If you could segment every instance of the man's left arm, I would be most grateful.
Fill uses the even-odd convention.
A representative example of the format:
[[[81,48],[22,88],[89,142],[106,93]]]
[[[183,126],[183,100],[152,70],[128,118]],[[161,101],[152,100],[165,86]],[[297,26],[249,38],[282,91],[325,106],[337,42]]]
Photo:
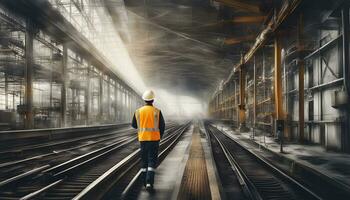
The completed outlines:
[[[165,122],[162,114],[160,110],[159,123],[159,128],[161,137],[161,139],[163,135],[165,130]]]

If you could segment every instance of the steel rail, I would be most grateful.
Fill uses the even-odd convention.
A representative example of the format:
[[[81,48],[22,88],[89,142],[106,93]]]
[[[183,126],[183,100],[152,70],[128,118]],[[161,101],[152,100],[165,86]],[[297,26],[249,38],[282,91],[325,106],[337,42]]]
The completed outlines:
[[[77,149],[85,147],[90,146],[113,139],[117,139],[117,138],[126,136],[130,133],[125,133],[127,134],[113,136],[108,138],[106,138],[96,141],[90,143],[72,147],[70,148],[58,150],[54,150],[54,151],[50,153],[46,153],[38,155],[20,160],[15,161],[11,161],[4,163],[0,163],[0,169],[2,168],[9,167],[24,163],[25,162],[32,161],[38,159],[39,159],[53,155],[57,155],[61,153],[63,153]],[[175,125],[171,125],[170,127],[167,131],[172,129],[175,128]],[[106,134],[108,135],[112,135],[117,133],[115,132],[114,133]],[[123,130],[126,131],[130,131],[128,130]]]
[[[72,132],[73,133],[82,132],[82,131],[86,132],[93,131],[95,132],[96,130],[100,131],[105,130],[109,130],[114,128],[118,128],[125,127],[129,125],[128,123],[125,123],[121,124],[111,124],[107,125],[91,126],[82,126],[63,128],[57,128],[41,129],[19,130],[4,131],[0,131],[0,141],[6,141],[16,139],[26,139],[36,137],[40,137],[53,138],[53,136],[62,135],[69,133],[71,137]]]
[[[222,150],[226,158],[230,164],[232,169],[237,176],[240,184],[246,196],[250,199],[258,200],[262,200],[264,198],[262,198],[254,185],[249,179],[232,155],[227,148],[210,129],[207,129],[210,136],[214,136],[213,137],[217,142]]]
[[[216,139],[220,145],[223,150],[227,152],[230,156],[229,160],[230,159],[234,159],[233,160],[237,167],[238,165],[238,171],[246,177],[248,181],[252,183],[252,182],[246,172],[243,170],[234,154],[228,150],[227,146],[221,142],[219,138],[216,136],[214,132],[223,134],[226,138],[233,142],[241,149],[245,152],[246,152],[255,160],[260,163],[264,166],[271,172],[275,175],[286,181],[294,187],[298,188],[303,194],[307,194],[308,198],[321,200],[322,198],[300,183],[279,169],[259,155],[258,155],[249,149],[245,147],[241,144],[235,139],[231,136],[224,132],[223,132],[212,126],[209,127],[212,129],[211,133]],[[253,183],[254,187],[249,187],[250,190],[253,195],[253,199],[262,199],[261,195],[260,193],[257,197],[255,193],[259,191]]]
[[[81,142],[82,141],[86,140],[99,138],[109,136],[107,135],[112,135],[127,131],[133,129],[124,129],[120,130],[117,130],[101,134],[97,134],[69,139],[59,141],[49,142],[40,143],[40,144],[28,145],[18,148],[17,146],[16,149],[8,150],[4,151],[0,151],[0,155],[6,154],[10,154],[19,153],[23,154],[23,152],[27,151],[31,151],[39,149],[44,149],[49,147],[51,148],[55,146],[67,145],[71,143]]]
[[[70,160],[63,163],[55,166],[51,168],[45,170],[41,173],[47,174],[50,174],[54,176],[64,175],[64,174],[84,165],[90,162],[107,155],[115,151],[128,144],[129,144],[137,139],[137,136],[130,136],[130,137],[123,139],[120,141],[111,144],[96,150],[83,155]]]
[[[101,139],[87,144],[83,144],[81,145],[68,148],[67,149],[55,150],[50,153],[46,153],[38,155],[23,159],[14,161],[10,161],[5,163],[1,163],[0,165],[0,169],[7,167],[16,166],[14,165],[20,164],[42,158],[63,153],[77,149],[98,144],[105,141],[113,139],[117,139],[121,137],[125,137],[128,135],[126,134],[124,135],[119,135]]]
[[[101,154],[96,155],[97,153],[96,151],[87,153],[82,156],[70,160],[66,162],[51,168],[42,171],[42,174],[45,174],[52,178],[54,182],[46,186],[28,194],[22,197],[21,199],[30,199],[37,198],[44,193],[52,189],[65,181],[69,175],[73,172],[77,171],[83,167],[87,167],[89,164],[91,165],[102,158],[108,155],[124,146],[125,146],[133,141],[136,141],[136,136],[129,140],[125,140],[119,145],[113,148],[108,148],[112,145],[98,149]],[[167,128],[166,132],[173,131],[177,127],[172,127],[168,129]]]
[[[131,137],[133,138],[128,138],[128,139],[118,143],[119,145],[102,153],[98,155],[95,155],[96,152],[91,152],[80,157],[71,160],[59,165],[46,170],[41,173],[47,174],[51,174],[51,175],[55,180],[58,176],[61,179],[56,180],[52,183],[40,189],[26,195],[24,197],[20,198],[21,200],[26,199],[32,199],[36,198],[43,193],[50,189],[51,189],[56,186],[60,183],[64,182],[65,178],[64,176],[85,166],[101,158],[114,151],[119,149],[135,140],[137,138],[135,137]],[[107,148],[105,148],[98,149],[102,151],[106,149]],[[89,158],[86,160],[85,156]]]
[[[0,151],[0,155],[5,154],[24,153],[22,152],[28,151],[32,151],[35,149],[44,149],[50,147],[64,145],[66,145],[70,143],[78,142],[86,140],[98,138],[105,137],[109,135],[119,134],[119,133],[128,131],[132,131],[133,129],[125,127],[127,126],[123,124],[116,130],[112,130],[106,129],[106,126],[98,127],[95,128],[97,128],[97,132],[100,131],[108,131],[105,133],[95,134],[86,136],[77,137],[72,139],[68,139],[57,141],[50,141],[38,144],[31,144],[19,147],[15,147],[14,149],[10,150]],[[85,131],[91,131],[94,127],[88,127],[87,129],[83,129],[79,128],[78,130]],[[176,125],[171,123],[170,127],[174,127]],[[70,131],[71,133],[71,129],[67,129],[69,133]],[[58,130],[64,131],[64,129],[60,129]],[[110,126],[113,127],[115,126]],[[96,133],[96,129],[95,132]]]
[[[0,182],[0,188],[11,184],[16,184],[25,179],[30,178],[28,177],[33,177],[41,173],[48,174],[58,168],[66,167],[70,164],[74,162],[78,162],[92,154],[96,154],[96,152],[100,152],[104,150],[104,149],[111,148],[114,146],[119,144],[128,139],[132,137],[131,135],[131,137],[123,138],[119,138],[119,140],[107,146],[107,148],[105,147],[98,149],[92,152],[87,153],[67,161],[61,164],[55,166],[45,165],[34,169],[24,173],[12,177]],[[80,148],[88,146],[88,145],[84,145],[66,150],[59,152],[60,153],[64,153],[71,150],[76,149],[80,149]],[[98,142],[99,143],[105,142],[106,141],[110,141],[110,139],[108,138]],[[49,155],[47,155],[43,156],[35,157],[36,159],[48,156]],[[59,153],[50,153],[50,155],[56,155]],[[93,145],[97,143],[95,143],[88,144]],[[12,165],[19,164],[17,163],[16,163]],[[136,137],[132,138],[135,139]]]
[[[132,166],[123,172],[123,174],[127,173],[128,171],[140,161],[139,154],[140,148],[132,153],[127,157],[111,168],[92,183],[72,199],[74,200],[91,199],[92,197],[95,199],[101,199],[122,176],[118,176],[118,175],[124,167],[131,164]],[[171,146],[180,138],[189,125],[189,123],[187,123],[172,134],[170,135],[161,142],[160,146],[165,146],[169,141],[170,143],[165,150],[168,151]]]

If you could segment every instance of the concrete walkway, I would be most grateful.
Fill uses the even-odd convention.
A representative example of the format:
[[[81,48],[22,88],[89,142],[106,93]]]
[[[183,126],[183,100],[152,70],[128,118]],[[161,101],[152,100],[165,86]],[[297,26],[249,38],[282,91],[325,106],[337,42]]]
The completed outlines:
[[[206,164],[205,156],[202,145],[199,130],[197,125],[194,129],[189,156],[182,179],[179,193],[177,199],[180,200],[188,199],[195,200],[211,200],[211,194]]]
[[[194,123],[183,135],[180,140],[166,157],[160,164],[157,169],[155,177],[154,192],[149,194],[143,187],[138,196],[138,199],[143,200],[148,199],[161,200],[165,199],[170,200],[182,199],[180,200],[193,199],[208,199],[217,200],[221,199],[220,196],[218,179],[215,164],[210,151],[211,151],[209,144],[205,137],[205,134],[200,134],[200,130],[198,127],[198,123]],[[199,187],[200,183],[204,183],[203,187]],[[199,196],[194,195],[196,192]],[[198,198],[191,198],[193,197],[200,197]]]

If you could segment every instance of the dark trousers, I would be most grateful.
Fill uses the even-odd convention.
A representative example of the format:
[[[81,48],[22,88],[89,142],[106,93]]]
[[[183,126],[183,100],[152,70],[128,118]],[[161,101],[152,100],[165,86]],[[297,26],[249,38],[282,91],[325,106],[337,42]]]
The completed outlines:
[[[159,141],[142,141],[144,142],[140,142],[141,153],[142,165],[141,171],[143,172],[141,174],[144,184],[150,183],[149,184],[153,185],[154,181],[155,169],[157,165],[158,151],[159,145]]]

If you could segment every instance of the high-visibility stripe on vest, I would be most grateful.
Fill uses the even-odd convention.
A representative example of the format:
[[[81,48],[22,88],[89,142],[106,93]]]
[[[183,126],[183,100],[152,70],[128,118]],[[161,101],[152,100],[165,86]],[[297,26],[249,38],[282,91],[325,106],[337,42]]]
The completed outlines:
[[[159,141],[160,139],[159,120],[160,110],[150,105],[146,105],[136,110],[135,114],[137,122],[138,130],[138,140],[141,141]]]

